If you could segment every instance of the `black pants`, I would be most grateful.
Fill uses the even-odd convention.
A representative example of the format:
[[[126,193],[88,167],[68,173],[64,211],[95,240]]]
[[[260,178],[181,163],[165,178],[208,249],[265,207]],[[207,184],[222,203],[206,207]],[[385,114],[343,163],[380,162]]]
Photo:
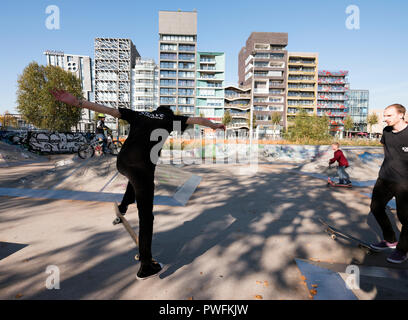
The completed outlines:
[[[397,249],[403,252],[408,252],[408,183],[398,183],[378,178],[373,190],[371,205],[371,210],[382,230],[384,239],[389,242],[397,242],[396,236],[385,210],[387,204],[395,195],[397,214],[398,218],[402,225],[402,228],[399,241],[398,242]]]
[[[120,208],[126,207],[130,204],[137,203],[139,222],[139,258],[142,264],[151,262],[152,256],[151,250],[153,230],[153,222],[154,218],[153,213],[154,187],[154,178],[155,166],[148,162],[130,166],[118,157],[117,168],[120,173],[128,178],[128,184],[120,206]]]

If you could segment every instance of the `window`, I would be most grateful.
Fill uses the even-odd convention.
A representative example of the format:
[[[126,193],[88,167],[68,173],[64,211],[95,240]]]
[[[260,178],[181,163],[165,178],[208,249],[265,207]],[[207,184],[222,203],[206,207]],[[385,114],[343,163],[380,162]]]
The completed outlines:
[[[177,51],[177,45],[175,44],[166,44],[162,43],[161,45],[160,43],[160,50],[167,51]]]
[[[160,97],[160,103],[163,104],[175,104],[176,102],[176,98],[174,97]]]
[[[161,78],[166,77],[174,77],[175,79],[176,75],[176,71],[172,71],[162,70],[160,72],[160,76]]]
[[[177,54],[173,53],[160,53],[160,59],[167,60],[176,60],[177,58]]]
[[[193,69],[195,68],[195,64],[193,63],[189,63],[179,62],[178,67],[180,69]]]
[[[176,89],[170,88],[160,88],[160,95],[176,95]]]
[[[194,104],[194,98],[190,98],[183,97],[179,98],[178,99],[178,104]]]
[[[182,106],[184,107],[179,107],[178,110],[183,113],[193,113],[194,111],[194,106]]]
[[[194,87],[195,83],[194,85],[194,80],[179,80],[178,82],[178,86],[183,87]]]
[[[193,54],[179,54],[179,60],[183,60],[192,61],[195,59],[195,55]]]
[[[176,63],[174,62],[161,62],[160,64],[160,68],[166,68],[175,69],[176,67]]]
[[[199,91],[199,95],[202,96],[215,96],[215,90],[211,89],[200,89]]]
[[[194,89],[179,89],[178,92],[179,95],[187,95],[189,96],[194,95]]]
[[[160,81],[160,85],[163,86],[176,86],[176,80],[161,79]]]
[[[269,50],[270,47],[269,44],[255,44],[254,47],[255,49],[262,50]]]
[[[208,99],[207,102],[207,106],[221,106],[223,105],[223,101],[222,100],[214,99]]]
[[[195,51],[195,46],[193,45],[184,45],[180,44],[179,47],[179,51]]]
[[[190,72],[180,71],[178,73],[179,78],[194,78],[194,72]]]
[[[167,41],[176,41],[191,42],[195,41],[195,36],[187,36],[169,35],[162,35],[162,40]]]

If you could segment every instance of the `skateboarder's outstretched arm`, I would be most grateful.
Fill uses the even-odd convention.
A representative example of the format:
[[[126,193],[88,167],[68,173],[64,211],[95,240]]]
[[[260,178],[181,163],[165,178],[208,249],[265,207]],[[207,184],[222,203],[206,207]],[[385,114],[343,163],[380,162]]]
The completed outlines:
[[[108,114],[116,118],[120,118],[121,114],[117,109],[90,102],[91,101],[83,100],[79,99],[68,92],[63,90],[59,90],[53,89],[55,90],[50,90],[51,94],[55,97],[56,100],[63,102],[67,104],[92,110],[98,113]]]
[[[203,126],[209,127],[215,130],[217,129],[221,129],[225,130],[225,126],[222,124],[220,124],[214,123],[207,119],[202,117],[189,117],[186,123],[189,124],[197,124]]]

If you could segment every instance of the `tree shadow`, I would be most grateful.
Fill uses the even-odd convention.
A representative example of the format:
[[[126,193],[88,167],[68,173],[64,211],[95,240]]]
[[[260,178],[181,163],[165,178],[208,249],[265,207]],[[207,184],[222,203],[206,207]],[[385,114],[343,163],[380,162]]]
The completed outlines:
[[[200,299],[217,299],[221,295],[210,288],[232,282],[238,284],[258,274],[268,278],[274,289],[287,294],[293,292],[296,297],[308,298],[308,291],[303,287],[296,287],[295,283],[300,282],[300,274],[297,270],[294,258],[315,259],[334,256],[346,264],[358,262],[369,263],[369,257],[361,257],[361,251],[352,244],[333,242],[325,233],[316,217],[323,217],[327,222],[341,227],[343,231],[374,242],[375,236],[366,224],[366,214],[360,208],[368,205],[369,199],[362,197],[358,208],[354,208],[358,192],[354,190],[344,190],[330,189],[320,180],[270,166],[264,166],[253,176],[244,177],[234,174],[236,168],[227,166],[188,166],[184,169],[204,178],[185,208],[155,207],[155,221],[175,213],[178,224],[154,232],[153,249],[154,258],[167,265],[160,278],[170,285],[174,284],[181,288],[189,288]],[[120,299],[124,291],[140,286],[137,282],[129,281],[129,271],[134,276],[137,270],[132,264],[136,250],[132,248],[118,253],[112,253],[110,246],[115,239],[128,236],[123,229],[106,232],[100,232],[72,244],[45,252],[32,258],[48,261],[49,257],[67,255],[70,259],[61,263],[71,270],[81,270],[62,280],[61,285],[64,290],[41,290],[28,298],[33,299],[86,299],[90,297],[108,297],[112,299]],[[29,272],[12,274],[0,272],[2,286],[18,281],[28,289],[36,283],[38,273],[45,271],[44,264]],[[99,262],[83,271],[84,265],[92,257],[101,257]],[[230,291],[223,299],[234,299],[234,292]],[[181,292],[172,298],[179,299],[188,294]],[[78,233],[87,229],[85,228],[71,230]],[[315,244],[320,247],[313,249]],[[142,293],[137,298],[144,297]]]

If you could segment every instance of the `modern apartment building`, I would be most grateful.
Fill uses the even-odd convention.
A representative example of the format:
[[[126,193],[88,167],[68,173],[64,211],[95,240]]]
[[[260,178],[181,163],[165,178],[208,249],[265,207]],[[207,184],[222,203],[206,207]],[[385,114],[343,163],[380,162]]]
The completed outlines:
[[[136,58],[141,57],[130,39],[112,38],[95,38],[94,43],[95,67],[95,102],[104,105],[116,108],[131,108],[132,104],[131,98],[132,96],[131,91],[132,69],[135,68]],[[108,115],[106,117],[106,124],[114,129],[118,122],[112,117]]]
[[[158,67],[153,59],[136,58],[135,66],[132,70],[132,75],[131,79],[132,83],[131,90],[131,109],[138,111],[151,111],[157,109],[158,105]]]
[[[224,111],[224,92],[225,70],[225,54],[220,52],[197,52],[196,69],[197,67],[196,78],[196,109],[195,113],[197,117],[201,115],[208,119],[218,123],[222,122]],[[186,93],[184,89],[182,93]]]
[[[65,70],[74,73],[81,81],[83,93],[84,98],[90,101],[93,101],[93,77],[92,68],[93,66],[92,59],[88,56],[69,54],[65,54],[64,52],[48,50],[43,53],[46,57],[47,65],[51,65],[60,67]],[[82,116],[77,128],[81,131],[93,131],[93,124],[90,110],[83,109]]]
[[[197,46],[197,12],[169,11],[159,11],[159,74],[160,78],[159,89],[159,105],[169,107],[174,111],[178,113],[192,116],[196,114],[195,108],[196,102],[196,68]]]
[[[369,90],[350,90],[347,92],[348,100],[349,114],[353,120],[354,124],[354,128],[350,131],[353,133],[367,132],[367,118],[369,110]]]
[[[251,103],[254,109],[254,113],[256,117],[256,123],[259,133],[268,133],[273,125],[271,121],[273,112],[278,112],[283,116],[280,125],[286,127],[286,98],[287,76],[287,63],[288,59],[286,47],[288,43],[288,33],[259,32],[253,32],[246,41],[246,45],[240,50],[238,62],[239,84],[241,86],[253,88],[252,92]]]
[[[318,53],[302,53],[288,52],[288,69],[287,92],[287,123],[291,123],[298,112],[304,110],[309,114],[317,114],[318,72]]]
[[[234,85],[230,85],[225,87],[225,102],[224,107],[225,109],[225,113],[229,113],[232,119],[231,123],[227,124],[227,130],[230,131],[249,130],[248,120],[249,118],[251,106],[251,87],[244,88]]]
[[[330,123],[330,130],[331,134],[341,137],[344,137],[344,120],[348,112],[348,108],[347,93],[349,89],[348,71],[335,71],[319,70],[318,75],[318,88],[317,111],[318,115],[325,115],[329,117]]]

